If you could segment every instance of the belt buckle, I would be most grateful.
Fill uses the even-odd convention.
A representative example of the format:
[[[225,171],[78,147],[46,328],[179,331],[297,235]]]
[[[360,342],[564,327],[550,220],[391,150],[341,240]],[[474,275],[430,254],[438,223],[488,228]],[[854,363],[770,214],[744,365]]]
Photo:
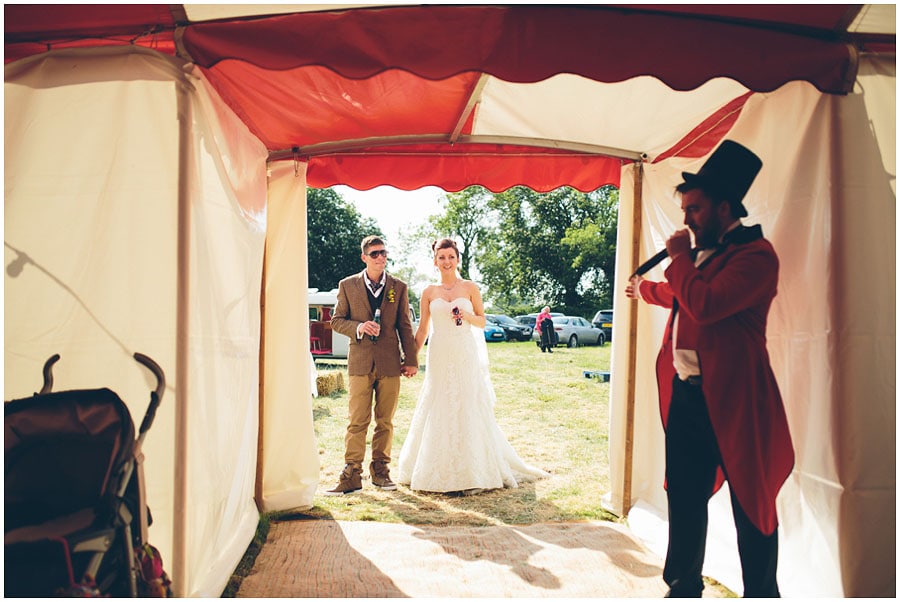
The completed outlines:
[[[702,376],[698,375],[693,375],[688,377],[683,381],[692,386],[700,386],[702,383]]]

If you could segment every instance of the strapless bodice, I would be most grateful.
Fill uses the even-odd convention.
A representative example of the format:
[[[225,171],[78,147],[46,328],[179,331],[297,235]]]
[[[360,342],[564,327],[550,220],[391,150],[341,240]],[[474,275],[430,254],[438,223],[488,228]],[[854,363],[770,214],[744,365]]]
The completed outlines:
[[[471,301],[465,297],[458,297],[451,301],[441,298],[436,298],[431,301],[429,305],[434,332],[445,332],[449,334],[467,332],[471,329],[471,325],[465,321],[458,327],[451,313],[452,307],[457,306],[462,310],[470,313],[474,310]]]

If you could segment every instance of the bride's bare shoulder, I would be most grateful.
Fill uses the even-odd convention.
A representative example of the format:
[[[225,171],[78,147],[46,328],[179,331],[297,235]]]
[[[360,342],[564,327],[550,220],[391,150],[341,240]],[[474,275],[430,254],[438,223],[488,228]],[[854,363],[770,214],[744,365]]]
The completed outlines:
[[[472,297],[476,294],[480,294],[480,290],[475,282],[468,280],[463,280],[462,284],[468,296]]]

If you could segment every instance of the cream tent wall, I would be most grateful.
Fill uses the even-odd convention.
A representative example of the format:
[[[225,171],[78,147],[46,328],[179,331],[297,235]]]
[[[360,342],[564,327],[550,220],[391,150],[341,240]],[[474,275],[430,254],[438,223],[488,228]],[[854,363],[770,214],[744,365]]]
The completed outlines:
[[[40,388],[42,362],[55,352],[63,356],[55,368],[55,389],[110,387],[125,400],[137,424],[143,416],[153,384],[151,376],[130,357],[136,350],[151,356],[165,370],[168,385],[145,447],[148,502],[152,512],[151,541],[159,548],[180,595],[218,596],[255,532],[259,514],[254,503],[259,405],[260,299],[266,226],[266,149],[222,103],[195,69],[155,52],[126,47],[109,50],[61,51],[7,65],[5,76],[5,316],[4,399],[28,396]],[[262,464],[262,497],[296,506],[312,498],[292,473]],[[298,399],[309,398],[309,377],[302,379],[289,398],[274,391],[266,406],[273,419],[295,416]],[[305,464],[290,442],[286,439],[276,465]]]
[[[760,223],[780,255],[779,289],[768,324],[768,348],[785,401],[797,458],[795,469],[779,496],[780,536],[779,580],[783,596],[893,596],[896,588],[895,405],[895,73],[893,61],[863,60],[856,89],[846,97],[824,96],[803,83],[791,83],[772,93],[753,96],[728,136],[747,145],[759,154],[765,163],[745,202],[750,214],[745,223]],[[626,476],[625,455],[629,352],[630,301],[620,294],[615,301],[617,328],[614,334],[610,454],[612,468],[610,505],[621,510],[626,477],[631,479],[633,507],[628,523],[661,554],[665,554],[664,452],[654,365],[668,313],[641,303],[637,308],[633,470]],[[652,255],[682,223],[681,208],[673,192],[683,170],[696,171],[704,160],[670,160],[644,166],[640,245],[641,258]],[[742,587],[727,490],[714,496],[705,571],[739,593]],[[631,271],[632,207],[621,204],[617,273],[624,279]],[[623,170],[621,199],[633,198],[633,165]],[[665,262],[647,275],[661,280]]]

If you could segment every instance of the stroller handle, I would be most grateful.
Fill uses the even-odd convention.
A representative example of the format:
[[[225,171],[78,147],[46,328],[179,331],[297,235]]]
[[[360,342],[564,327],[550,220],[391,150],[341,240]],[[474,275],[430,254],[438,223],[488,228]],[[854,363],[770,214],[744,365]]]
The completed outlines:
[[[152,401],[147,413],[141,426],[141,432],[145,432],[151,424],[157,408],[161,400],[165,387],[165,376],[163,371],[157,363],[146,355],[136,352],[133,356],[135,360],[145,366],[153,373],[157,380],[156,388],[151,397]],[[48,394],[52,391],[53,381],[52,369],[55,363],[60,360],[60,354],[55,354],[46,360],[43,369],[43,385],[40,391],[40,395]]]
[[[43,367],[43,385],[39,394],[43,395],[51,392],[52,390],[53,382],[52,367],[61,357],[59,354],[55,354],[47,359]]]
[[[164,373],[160,366],[153,360],[146,355],[136,352],[133,357],[137,361],[147,367],[153,373],[157,380],[157,385],[155,391],[157,395],[161,398],[165,387],[165,378]],[[45,361],[42,372],[43,374],[43,385],[39,394],[46,394],[52,392],[53,380],[52,369],[54,364],[60,360],[60,354],[54,354]]]
[[[148,368],[157,377],[157,387],[151,394],[151,401],[139,428],[138,435],[138,446],[142,443],[144,435],[149,429],[155,418],[155,414],[160,404],[162,395],[165,388],[165,379],[164,374],[159,365],[147,356],[136,352],[134,355],[134,359]]]
[[[135,360],[145,366],[153,373],[157,380],[157,385],[155,391],[156,395],[161,398],[165,388],[165,376],[163,371],[159,365],[153,360],[147,356],[136,351],[133,356]]]

